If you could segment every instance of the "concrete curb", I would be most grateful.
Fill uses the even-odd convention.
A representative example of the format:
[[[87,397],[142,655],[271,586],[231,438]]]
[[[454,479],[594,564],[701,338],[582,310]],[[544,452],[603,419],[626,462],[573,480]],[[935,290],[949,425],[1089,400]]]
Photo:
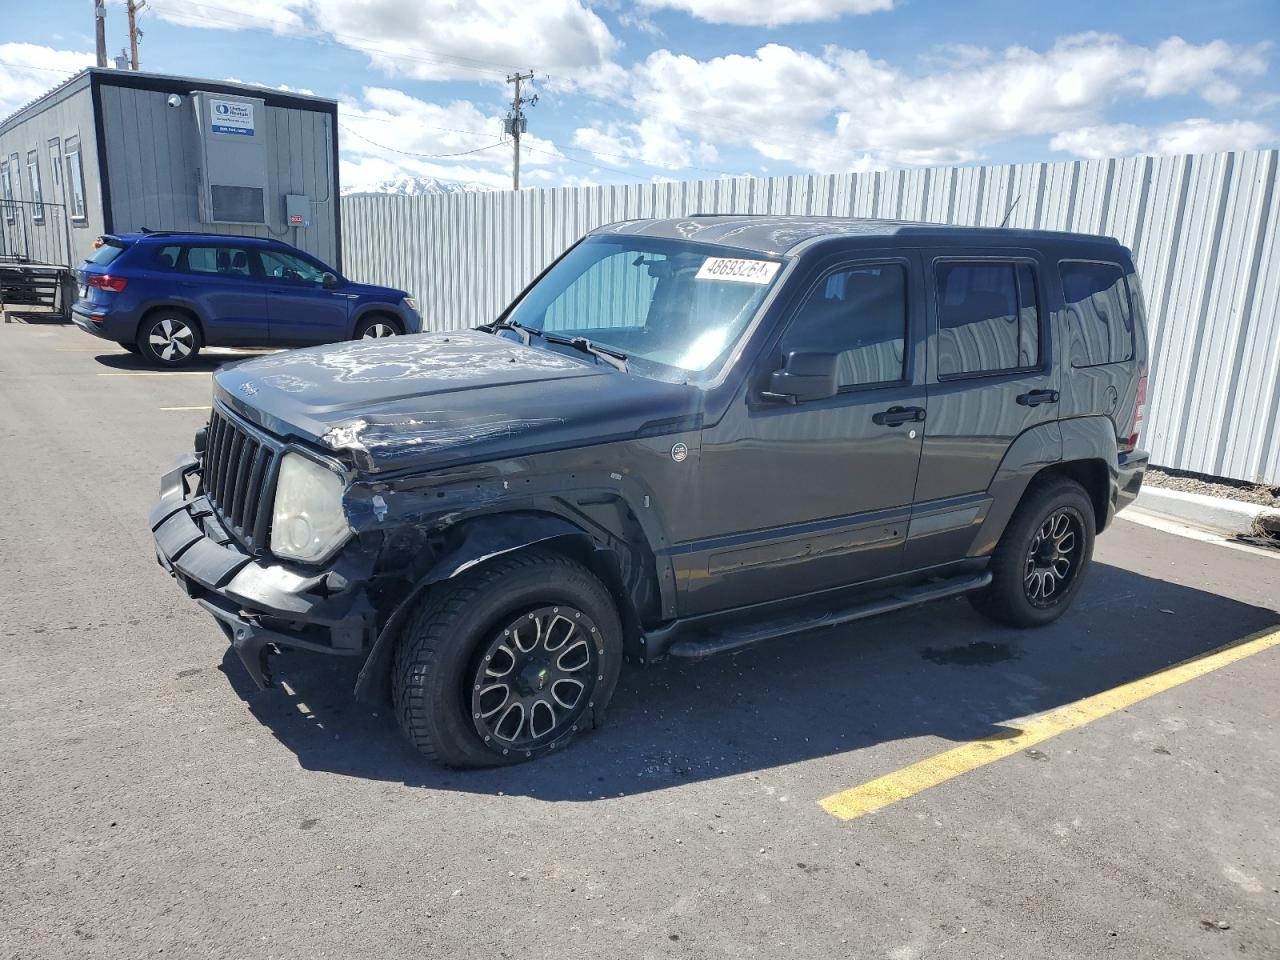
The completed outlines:
[[[1252,503],[1144,485],[1131,508],[1163,517],[1175,519],[1183,523],[1229,536],[1251,534],[1258,515],[1277,513],[1273,509]]]

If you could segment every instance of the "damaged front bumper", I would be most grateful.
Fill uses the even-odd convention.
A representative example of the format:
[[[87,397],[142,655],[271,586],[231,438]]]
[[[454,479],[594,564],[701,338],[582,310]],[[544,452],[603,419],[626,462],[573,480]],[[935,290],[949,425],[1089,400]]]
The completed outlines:
[[[364,590],[371,563],[359,556],[350,557],[347,550],[323,569],[309,570],[272,562],[272,558],[247,554],[224,528],[206,497],[194,493],[199,466],[193,454],[179,459],[161,479],[160,497],[149,513],[159,563],[199,605],[213,616],[259,688],[273,685],[266,657],[280,647],[337,655],[364,655],[370,646],[376,613]]]

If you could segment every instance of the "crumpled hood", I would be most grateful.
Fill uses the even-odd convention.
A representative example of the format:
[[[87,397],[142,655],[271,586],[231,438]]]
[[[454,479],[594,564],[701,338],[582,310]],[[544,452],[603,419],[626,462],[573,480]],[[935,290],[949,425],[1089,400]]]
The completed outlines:
[[[412,468],[425,469],[621,439],[657,429],[670,420],[673,430],[690,428],[688,420],[700,411],[701,393],[697,388],[620,373],[592,362],[475,331],[358,341],[286,352],[222,367],[214,374],[215,398],[275,435],[300,439],[334,451],[349,451],[358,468],[369,474]]]

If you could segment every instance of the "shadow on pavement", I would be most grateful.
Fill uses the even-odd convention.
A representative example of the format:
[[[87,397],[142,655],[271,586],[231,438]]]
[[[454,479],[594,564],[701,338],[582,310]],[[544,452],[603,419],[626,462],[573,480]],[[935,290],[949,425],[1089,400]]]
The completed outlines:
[[[72,324],[70,318],[60,312],[18,309],[8,307],[3,310],[5,322],[17,323],[29,325],[61,325],[66,326]]]
[[[963,599],[945,601],[696,663],[672,662],[624,672],[605,728],[576,741],[565,753],[504,769],[462,772],[435,767],[403,743],[389,707],[372,710],[351,699],[357,663],[288,652],[271,663],[288,689],[256,690],[235,654],[228,650],[222,669],[256,717],[309,769],[438,789],[578,801],[640,793],[859,750],[884,742],[927,735],[963,742],[1008,732],[1007,721],[1081,699],[1222,646],[1277,622],[1276,612],[1097,562],[1073,609],[1051,627],[1025,631],[996,627],[975,613]]]
[[[164,369],[134,353],[114,350],[104,347],[104,352],[93,357],[99,364],[112,370],[131,371],[152,371]],[[264,351],[227,353],[218,353],[203,351],[194,360],[179,369],[187,371],[214,371],[227,364],[249,359],[262,355]]]

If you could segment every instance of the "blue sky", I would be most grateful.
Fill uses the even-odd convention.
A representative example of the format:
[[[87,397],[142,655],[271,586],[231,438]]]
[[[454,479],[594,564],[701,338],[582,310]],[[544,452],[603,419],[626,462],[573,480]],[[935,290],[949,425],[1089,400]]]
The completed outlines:
[[[506,72],[534,70],[539,103],[528,111],[524,186],[544,186],[743,174],[826,172],[940,164],[1020,161],[1274,146],[1280,126],[1280,85],[1276,67],[1280,6],[1275,0],[1033,3],[1002,0],[644,0],[636,4],[583,0],[273,0],[153,0],[143,18],[142,69],[310,91],[340,100],[344,186],[368,185],[395,175],[428,175],[500,188],[509,184],[510,147],[499,142],[509,91]],[[87,0],[0,0],[0,115],[29,99],[91,59],[93,22]],[[127,42],[123,3],[109,0],[108,43],[114,53]]]

